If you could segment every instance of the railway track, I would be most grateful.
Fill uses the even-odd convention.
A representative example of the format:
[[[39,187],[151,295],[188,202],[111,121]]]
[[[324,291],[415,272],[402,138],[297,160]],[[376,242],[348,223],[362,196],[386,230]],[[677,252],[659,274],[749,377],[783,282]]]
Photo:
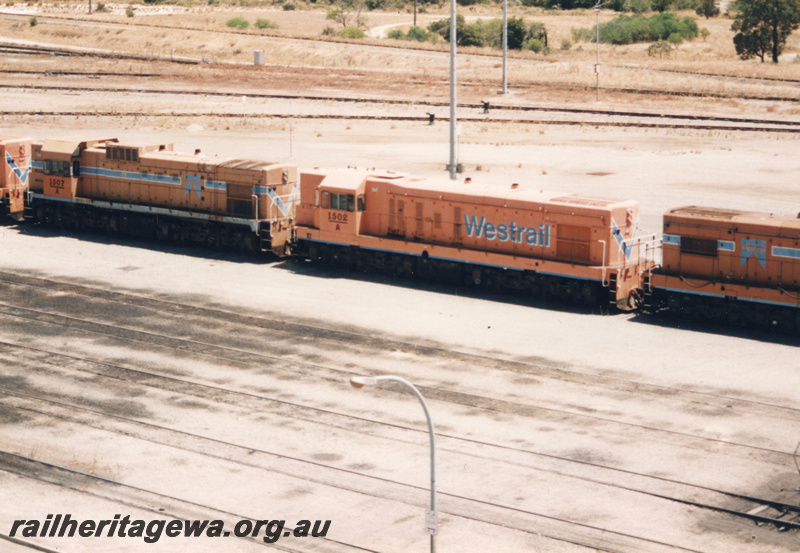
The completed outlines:
[[[568,125],[610,127],[630,127],[650,129],[675,129],[794,134],[800,133],[800,121],[762,119],[716,116],[700,116],[688,114],[641,112],[634,111],[528,106],[493,106],[489,110],[500,115],[459,116],[460,122],[481,123],[489,122],[546,125]],[[429,115],[391,115],[326,113],[314,114],[290,113],[283,111],[271,113],[253,113],[222,111],[185,111],[128,110],[92,111],[23,109],[0,111],[1,116],[60,117],[130,117],[134,118],[203,117],[265,119],[284,119],[419,122],[429,122]],[[404,100],[369,98],[335,97],[293,94],[273,94],[194,90],[163,90],[139,88],[123,88],[28,85],[1,85],[7,89],[55,91],[84,93],[88,92],[188,96],[211,96],[273,100],[297,100],[319,102],[351,103],[370,106],[408,106],[423,110],[448,107],[446,103],[433,101],[419,102]],[[536,114],[564,114],[582,117],[594,117],[598,119],[558,119],[535,117]],[[475,103],[459,103],[459,109],[481,112],[484,105]],[[621,121],[609,121],[600,118],[621,118]],[[443,116],[440,121],[448,121],[449,117]]]
[[[230,29],[216,29],[212,31],[202,28],[164,25],[134,21],[90,21],[75,17],[42,15],[38,17],[44,21],[63,22],[75,25],[102,25],[116,27],[152,28],[220,34],[263,38],[267,40],[274,40],[315,43],[323,46],[333,44],[352,43],[329,37],[290,37]],[[733,79],[749,82],[783,84],[800,84],[800,79],[742,75],[701,71],[692,71],[657,68],[646,68],[647,72],[674,74],[715,78],[726,80]],[[359,47],[417,52],[434,55],[438,54],[444,56],[449,55],[448,51],[417,47],[412,43],[404,43],[392,44],[389,40],[379,44],[365,42],[357,44]],[[500,52],[471,52],[459,54],[466,57],[501,59]],[[642,71],[643,67],[627,64],[608,64],[603,67],[623,70]],[[512,51],[507,53],[511,60],[515,58],[544,65],[552,63],[546,60],[533,60],[517,55]],[[24,21],[28,19],[27,15],[0,14],[2,17]],[[46,47],[31,47],[31,53],[50,52]],[[202,58],[187,61],[191,63],[202,63]],[[170,58],[162,58],[163,61],[170,61]],[[0,44],[0,48],[7,47]]]
[[[35,55],[78,56],[90,56],[111,59],[169,62],[198,65],[205,62],[201,59],[194,59],[183,57],[168,57],[107,52],[81,51],[53,47],[0,44],[0,52]],[[800,97],[791,96],[753,95],[744,94],[682,91],[659,88],[651,89],[605,86],[600,89],[605,93],[615,93],[639,95],[714,99],[734,99],[751,101],[799,103]],[[570,83],[548,82],[538,83],[516,82],[514,88],[521,91],[544,88],[556,90],[592,92],[596,89],[590,85],[578,85]],[[762,79],[757,77],[736,77],[701,73],[697,75],[722,79],[733,78],[748,81],[764,82],[794,86],[799,80]],[[458,82],[460,87],[483,88],[494,85],[490,81],[476,81],[465,79]],[[118,76],[145,77],[146,75],[106,73],[100,72],[91,75],[92,79],[106,76]],[[225,67],[253,70],[253,66],[248,64],[225,63]],[[4,70],[0,73],[15,74],[42,74],[42,72],[19,70]],[[51,73],[66,76],[91,76],[79,72],[54,72]],[[445,81],[433,81],[432,77],[426,85],[436,84],[443,85]],[[674,73],[693,75],[693,72],[667,71]],[[626,66],[617,66],[622,70],[635,70]],[[647,69],[656,73],[662,70]]]
[[[463,365],[477,364],[490,373],[504,371],[536,378],[566,380],[594,393],[636,391],[652,398],[666,395],[678,402],[702,403],[709,409],[727,408],[793,421],[798,409],[582,374],[568,369],[492,359],[347,331],[331,329],[262,316],[252,316],[5,273],[0,274],[8,298],[29,298],[24,302],[77,305],[88,299],[79,317],[64,315],[56,304],[47,310],[2,302],[2,317],[20,327],[30,321],[48,334],[93,335],[115,342],[131,342],[170,353],[169,357],[196,360],[203,358],[217,365],[249,370],[268,365],[269,373],[298,375],[309,381],[326,382],[332,386],[364,370],[363,359],[351,356],[355,350],[402,351],[430,359],[429,365],[443,359]],[[113,413],[102,401],[85,403],[72,397],[53,395],[40,386],[16,386],[13,377],[0,380],[3,405],[32,415],[177,448],[256,469],[288,475],[303,475],[315,484],[341,488],[349,492],[418,506],[422,487],[380,475],[368,475],[366,484],[362,472],[303,456],[287,457],[284,452],[214,438],[173,425],[156,424],[141,415]],[[121,382],[131,390],[145,388],[159,394],[178,395],[204,404],[210,414],[216,405],[265,414],[302,425],[327,428],[324,433],[346,432],[385,437],[419,447],[425,430],[378,421],[370,417],[358,416],[335,409],[215,384],[190,375],[177,375],[92,358],[79,351],[69,354],[5,340],[0,345],[2,364],[19,368],[19,374],[48,374],[56,382],[61,375],[107,388]],[[439,433],[442,450],[459,459],[498,463],[507,472],[533,472],[598,487],[743,518],[784,530],[797,530],[797,508],[787,501],[758,498],[588,460],[555,455],[503,443],[502,439],[487,441],[444,430]],[[695,549],[525,508],[452,491],[443,492],[445,512],[449,516],[508,526],[550,538],[609,551],[691,551]],[[424,385],[422,392],[435,403],[482,412],[483,416],[532,416],[549,420],[599,417],[584,413],[554,411],[549,419],[547,411],[510,401]],[[68,470],[78,490],[97,476],[5,451],[0,465],[21,477],[47,479]],[[355,366],[345,370],[305,359],[304,353],[289,348],[288,337],[313,345],[315,351],[343,351]],[[129,328],[96,320],[127,309],[136,305],[135,320],[145,320],[145,312],[158,314],[159,329]],[[784,462],[787,452],[725,442],[726,454],[743,447],[741,455],[762,463]],[[224,344],[227,333],[242,333],[245,328],[267,331],[270,340],[254,335],[255,342],[271,344],[267,351],[253,351],[244,344]],[[168,501],[174,506],[165,512],[181,517],[187,508],[209,510],[208,505],[187,505],[172,497],[148,497],[149,490],[134,490],[145,495],[150,504]],[[219,343],[206,339],[211,333],[197,330],[190,339],[165,331],[172,328],[213,329]],[[693,435],[679,437],[697,447],[709,438]],[[645,433],[664,433],[666,429],[644,428]]]
[[[259,469],[305,479],[318,485],[331,486],[389,500],[415,505],[413,488],[419,493],[425,489],[403,482],[370,476],[370,483],[356,482],[364,477],[355,471],[323,465],[332,474],[322,478],[316,472],[321,463],[299,458],[288,458],[289,466],[277,466],[288,461],[285,455],[228,442],[127,417],[116,416],[100,410],[14,391],[1,386],[1,404],[18,410],[188,451]],[[656,550],[695,551],[603,528],[461,495],[439,491],[442,497],[449,499],[445,514],[482,521],[495,518],[513,526],[513,514],[491,514],[491,510],[513,511],[525,516],[539,517],[561,529],[561,534],[544,533],[551,539],[614,551],[609,543],[603,544],[596,532],[610,533],[636,551],[653,550],[649,547],[642,549],[642,543],[657,546]],[[800,529],[799,506],[769,499],[757,498],[660,478],[655,478],[688,489],[687,496],[698,491],[714,496],[720,503],[736,500],[738,508],[723,507],[719,504],[683,499],[557,471],[526,466],[528,470],[544,472],[689,505],[696,508],[711,510],[773,526],[781,531]],[[28,364],[39,369],[47,365],[57,366],[70,372],[87,372],[92,365],[105,365],[103,372],[111,370],[118,374],[131,370],[83,358],[75,358],[16,345],[2,343],[0,347],[0,357],[9,362]],[[58,479],[50,480],[53,472],[69,471],[75,489],[87,488],[87,481],[99,480],[102,485],[122,485],[93,475],[2,451],[0,455],[0,469],[26,477],[61,485]],[[181,381],[178,385],[181,394],[237,405],[263,403],[270,401],[258,396]],[[136,492],[147,496],[147,502],[133,505],[139,508],[156,505],[187,503],[179,499],[135,487]],[[202,509],[204,516],[232,520],[247,518],[243,513],[220,512],[207,505],[189,504],[193,509]],[[306,420],[337,427],[330,419],[353,417],[326,410],[318,410]],[[149,508],[152,513],[187,518],[186,509]],[[148,386],[176,391],[174,386],[161,386],[161,377],[147,374]],[[445,451],[453,448],[447,442],[464,440],[441,432]],[[516,530],[532,532],[521,520]],[[484,448],[497,448],[496,444],[478,442]],[[293,411],[310,409],[302,405],[292,405]],[[577,525],[580,539],[565,537],[574,533]],[[652,477],[623,471],[627,476]],[[778,513],[769,517],[767,509]],[[568,463],[575,462],[569,459],[558,459]],[[534,532],[542,535],[541,526]]]

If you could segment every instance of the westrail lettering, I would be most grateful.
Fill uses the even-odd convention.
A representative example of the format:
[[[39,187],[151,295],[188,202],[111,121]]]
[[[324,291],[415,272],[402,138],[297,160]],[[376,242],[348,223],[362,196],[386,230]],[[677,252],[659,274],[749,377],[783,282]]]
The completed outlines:
[[[464,214],[464,221],[468,237],[483,238],[487,240],[497,240],[503,242],[524,243],[533,246],[550,247],[551,226],[543,223],[536,227],[518,226],[513,220],[506,224],[496,224],[489,222],[482,215],[479,220],[476,215],[469,216]]]

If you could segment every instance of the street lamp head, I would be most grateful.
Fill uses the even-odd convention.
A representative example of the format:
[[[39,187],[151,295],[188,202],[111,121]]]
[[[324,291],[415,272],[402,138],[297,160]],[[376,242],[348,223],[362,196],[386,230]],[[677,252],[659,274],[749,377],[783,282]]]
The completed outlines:
[[[378,382],[378,379],[371,377],[351,377],[350,382],[351,386],[357,389],[359,389],[365,386],[376,386]]]

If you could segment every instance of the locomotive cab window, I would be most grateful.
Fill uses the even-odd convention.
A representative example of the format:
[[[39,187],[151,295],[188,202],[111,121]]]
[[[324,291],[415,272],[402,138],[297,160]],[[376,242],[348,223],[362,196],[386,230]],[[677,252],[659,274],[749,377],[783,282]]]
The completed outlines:
[[[325,208],[329,207],[332,209],[353,212],[355,209],[355,197],[351,194],[343,194],[323,192],[323,196],[322,207]],[[325,204],[329,202],[329,206]]]
[[[690,254],[710,256],[716,257],[718,244],[716,239],[700,238],[681,236],[681,243],[680,248],[682,254]]]
[[[361,194],[357,196],[357,208],[359,212],[362,212],[366,210],[365,194]]]
[[[43,170],[44,174],[49,175],[63,177],[72,177],[70,161],[58,161],[44,160],[43,165]]]

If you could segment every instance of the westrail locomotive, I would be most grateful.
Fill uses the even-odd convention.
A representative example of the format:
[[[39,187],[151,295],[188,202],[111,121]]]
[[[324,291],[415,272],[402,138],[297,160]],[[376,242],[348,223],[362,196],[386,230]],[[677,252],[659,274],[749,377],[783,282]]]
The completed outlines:
[[[149,146],[124,144],[115,139],[34,141],[0,136],[0,152],[4,168],[0,175],[0,211],[18,219],[69,228],[124,234],[252,252],[264,252],[330,263],[345,268],[432,279],[507,291],[517,295],[556,299],[647,313],[661,312],[744,325],[764,325],[800,333],[800,217],[694,206],[671,209],[664,215],[662,236],[646,235],[639,228],[638,202],[539,191],[515,184],[500,188],[468,182],[435,181],[387,171],[348,169],[316,169],[299,172],[295,165],[175,152],[169,143]]]
[[[169,240],[184,243],[200,243],[222,248],[255,252],[269,251],[283,256],[293,227],[294,206],[298,174],[295,165],[238,159],[223,159],[205,156],[198,150],[193,154],[175,152],[170,144],[143,146],[121,144],[117,139],[101,140],[49,140],[32,144],[26,211],[31,219],[75,229],[96,230]]]
[[[460,284],[483,285],[541,297],[557,297],[596,304],[609,300],[623,310],[635,307],[644,273],[652,264],[641,254],[654,237],[638,236],[638,204],[633,201],[619,201],[526,189],[514,184],[506,190],[469,183],[436,182],[393,173],[352,170],[303,171],[295,231],[298,253],[312,259],[322,259],[357,268],[446,280]]]
[[[646,276],[647,305],[651,310],[666,307],[675,314],[722,320],[738,325],[752,323],[800,329],[800,218],[766,213],[690,206],[668,210],[663,219],[662,262]]]
[[[23,138],[5,137],[0,137],[0,156],[2,160],[3,169],[0,173],[0,215],[10,215],[17,219],[22,217],[31,169],[30,155],[31,149],[31,141]]]

